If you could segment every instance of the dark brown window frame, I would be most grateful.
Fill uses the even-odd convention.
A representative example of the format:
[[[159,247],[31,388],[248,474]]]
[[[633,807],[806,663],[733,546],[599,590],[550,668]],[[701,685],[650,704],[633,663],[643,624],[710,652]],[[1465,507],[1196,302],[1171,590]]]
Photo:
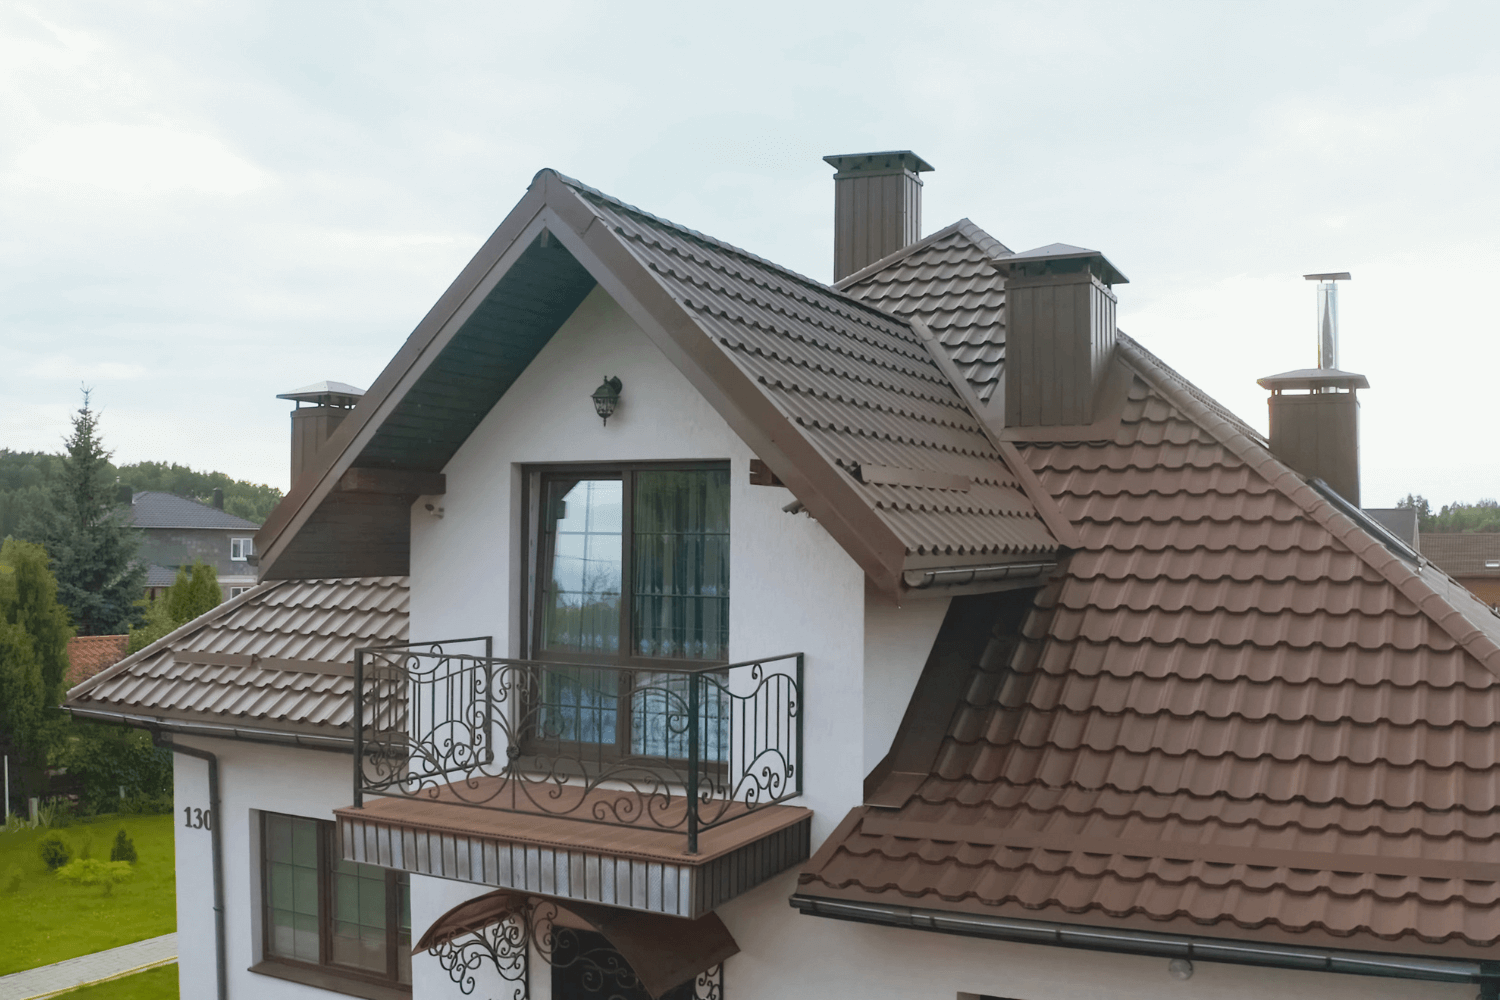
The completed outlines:
[[[335,963],[331,960],[334,912],[333,861],[335,856],[337,831],[334,822],[261,809],[259,816],[260,849],[259,853],[262,945],[260,961],[251,971],[361,996],[380,997],[383,993],[357,989],[339,989],[338,980],[410,996],[412,985],[399,981],[400,886],[409,880],[406,872],[387,869],[385,898],[387,973],[383,976],[361,969]],[[273,948],[272,909],[267,821],[274,816],[316,823],[317,829],[317,849],[319,962],[315,964],[275,954]]]
[[[520,591],[522,622],[521,658],[562,665],[620,667],[616,707],[616,737],[612,757],[631,756],[632,701],[628,689],[629,670],[660,671],[728,664],[728,658],[708,660],[633,656],[634,554],[634,474],[643,471],[715,471],[728,473],[732,484],[732,463],[726,459],[714,460],[533,464],[523,466],[524,502],[522,506],[521,537],[525,549]],[[622,480],[620,630],[617,655],[547,652],[540,650],[539,631],[543,621],[541,573],[550,565],[551,550],[542,530],[541,504],[547,479],[567,476]]]

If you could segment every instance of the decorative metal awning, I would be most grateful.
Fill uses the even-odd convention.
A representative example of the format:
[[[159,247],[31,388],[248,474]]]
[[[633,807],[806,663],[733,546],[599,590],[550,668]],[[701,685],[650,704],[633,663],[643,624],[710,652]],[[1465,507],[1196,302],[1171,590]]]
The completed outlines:
[[[487,967],[494,968],[499,992],[489,1000],[529,1000],[533,956],[540,958],[554,972],[575,978],[590,994],[613,1000],[634,1000],[642,996],[655,1000],[722,1000],[724,961],[740,950],[722,921],[714,914],[690,920],[558,900],[501,890],[470,899],[445,913],[421,936],[413,951],[432,954],[466,996],[474,993],[488,977]]]

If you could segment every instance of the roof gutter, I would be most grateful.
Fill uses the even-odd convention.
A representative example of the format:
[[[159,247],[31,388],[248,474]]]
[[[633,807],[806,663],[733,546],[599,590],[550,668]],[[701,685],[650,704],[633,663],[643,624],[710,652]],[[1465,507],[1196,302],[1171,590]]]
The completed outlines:
[[[1008,563],[935,568],[911,569],[904,571],[903,580],[907,587],[914,590],[925,589],[932,586],[960,586],[1021,578],[1039,577],[1057,570],[1057,561],[1039,561],[1024,563]]]
[[[225,724],[147,716],[115,711],[64,705],[64,709],[78,717],[106,721],[121,722],[134,727],[158,731],[271,744],[345,753],[352,753],[353,741],[351,737],[323,736]]]
[[[1305,971],[1319,971],[1437,982],[1481,983],[1480,998],[1500,997],[1500,962],[1468,961],[1256,943],[1148,931],[1118,930],[977,914],[966,914],[877,903],[855,903],[797,894],[790,897],[790,904],[802,914],[990,939],[1144,956],[1206,961]]]

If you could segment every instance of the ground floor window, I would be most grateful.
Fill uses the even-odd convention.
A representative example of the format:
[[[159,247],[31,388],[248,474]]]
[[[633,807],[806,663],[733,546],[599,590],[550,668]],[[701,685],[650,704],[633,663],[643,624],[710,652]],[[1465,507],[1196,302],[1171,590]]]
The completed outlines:
[[[262,813],[262,851],[264,954],[268,960],[379,983],[406,985],[411,983],[409,883],[406,873],[342,860],[333,823],[272,813]]]

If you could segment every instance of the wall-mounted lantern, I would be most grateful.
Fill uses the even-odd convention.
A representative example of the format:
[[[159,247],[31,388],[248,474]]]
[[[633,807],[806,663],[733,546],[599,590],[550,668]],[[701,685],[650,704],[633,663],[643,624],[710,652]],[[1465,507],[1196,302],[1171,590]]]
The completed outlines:
[[[618,403],[622,387],[622,381],[617,377],[609,377],[591,394],[596,412],[603,420],[606,427],[608,418],[614,413]]]

